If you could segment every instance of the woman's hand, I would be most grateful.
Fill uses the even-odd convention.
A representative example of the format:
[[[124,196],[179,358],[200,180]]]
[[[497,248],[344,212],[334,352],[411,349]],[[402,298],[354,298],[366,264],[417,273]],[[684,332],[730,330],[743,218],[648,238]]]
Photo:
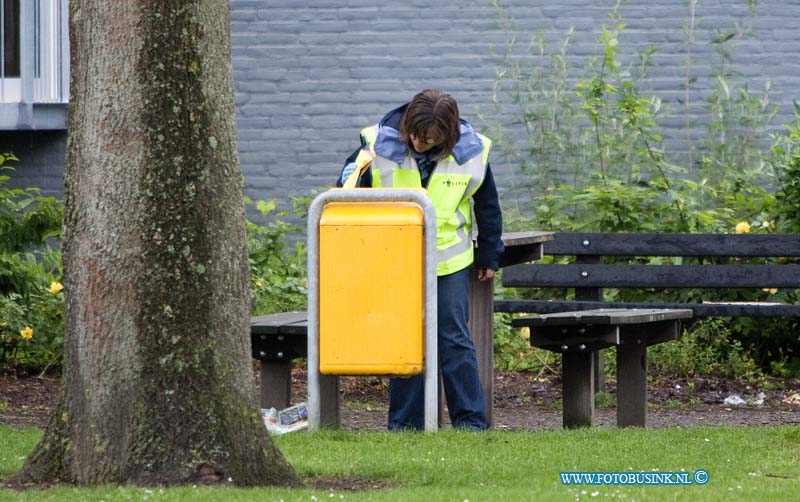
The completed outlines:
[[[486,281],[491,280],[494,276],[495,272],[496,271],[490,268],[481,268],[479,269],[478,270],[478,279],[481,281]]]

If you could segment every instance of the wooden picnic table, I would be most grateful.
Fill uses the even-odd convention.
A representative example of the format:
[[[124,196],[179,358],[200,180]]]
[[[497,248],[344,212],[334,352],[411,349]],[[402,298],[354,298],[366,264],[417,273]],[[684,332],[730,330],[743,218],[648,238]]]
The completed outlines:
[[[617,369],[617,422],[620,427],[634,426],[645,427],[647,412],[647,347],[653,345],[676,339],[680,336],[681,321],[693,318],[693,312],[689,309],[643,309],[609,308],[546,314],[533,318],[515,319],[514,325],[531,327],[531,345],[562,354],[562,386],[563,404],[562,411],[564,428],[592,426],[595,391],[593,358],[598,351],[610,347],[616,347]]]
[[[306,312],[295,311],[254,317],[250,320],[253,357],[261,361],[261,385],[260,402],[262,407],[281,409],[291,405],[291,362],[294,358],[307,356],[307,321]],[[487,419],[489,424],[493,424],[494,370],[493,339],[494,324],[493,319],[493,304],[494,288],[493,281],[480,282],[477,278],[477,271],[472,271],[470,275],[470,329],[476,348],[479,374],[487,404]],[[499,265],[503,267],[537,260],[543,256],[542,244],[553,239],[553,232],[529,231],[502,234],[502,239],[506,249]]]

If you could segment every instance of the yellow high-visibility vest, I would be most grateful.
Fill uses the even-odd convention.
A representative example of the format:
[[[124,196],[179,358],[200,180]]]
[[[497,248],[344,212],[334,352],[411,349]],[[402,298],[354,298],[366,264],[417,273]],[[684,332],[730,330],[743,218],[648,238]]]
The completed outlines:
[[[430,178],[426,188],[436,210],[437,226],[437,276],[447,275],[463,269],[471,265],[473,261],[472,226],[472,197],[482,183],[486,172],[491,140],[475,132],[484,147],[476,155],[459,165],[452,154],[440,160]],[[379,130],[379,124],[361,130],[361,136],[365,147],[376,155],[371,165],[373,187],[421,188],[421,180],[416,160],[408,152],[401,163],[383,157],[374,149]]]

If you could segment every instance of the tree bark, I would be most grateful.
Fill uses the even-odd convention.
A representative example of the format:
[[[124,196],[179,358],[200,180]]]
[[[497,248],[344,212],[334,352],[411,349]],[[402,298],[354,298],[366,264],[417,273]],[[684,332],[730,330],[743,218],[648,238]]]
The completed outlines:
[[[42,439],[16,478],[24,482],[170,484],[218,482],[240,485],[300,485],[297,476],[273,444],[257,412],[249,340],[249,283],[242,176],[237,157],[233,97],[229,0],[74,0],[70,1],[71,97],[65,181],[66,204],[63,249],[67,314],[63,379],[59,406]]]

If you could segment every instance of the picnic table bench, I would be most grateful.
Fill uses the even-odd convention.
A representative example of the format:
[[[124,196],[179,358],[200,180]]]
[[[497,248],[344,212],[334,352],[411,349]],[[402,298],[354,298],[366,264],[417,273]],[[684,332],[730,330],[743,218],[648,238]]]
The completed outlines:
[[[305,311],[297,311],[258,316],[251,318],[252,357],[261,361],[260,377],[261,381],[260,402],[263,408],[286,408],[291,402],[291,371],[292,359],[307,356],[307,316]],[[470,329],[476,349],[479,374],[487,404],[487,418],[489,425],[493,423],[492,403],[494,394],[493,319],[493,304],[494,288],[493,281],[480,282],[473,270],[470,275]],[[534,261],[542,257],[542,244],[552,239],[553,232],[507,232],[501,236],[506,250],[499,263],[500,267]],[[337,415],[327,423],[338,422],[338,405],[321,412],[330,416]],[[338,382],[323,392],[338,394]]]
[[[800,288],[800,267],[791,260],[800,256],[800,237],[786,234],[646,234],[624,233],[555,233],[552,241],[546,244],[544,253],[555,258],[572,257],[568,264],[521,264],[504,269],[502,280],[503,287],[526,288],[555,288],[563,293],[551,295],[556,299],[494,301],[497,312],[536,313],[540,316],[514,319],[512,326],[531,328],[531,345],[563,354],[563,420],[566,427],[591,425],[593,409],[592,391],[587,382],[597,382],[601,376],[599,350],[615,345],[617,352],[617,423],[621,426],[646,426],[646,346],[676,338],[679,334],[681,320],[711,317],[800,317],[800,305],[754,302],[720,301],[712,296],[714,290],[778,288]],[[640,302],[604,302],[604,288],[670,291],[681,288],[699,289],[704,299],[695,303],[666,301]],[[574,289],[574,299],[564,298],[564,289]],[[654,262],[651,257],[666,257]]]

